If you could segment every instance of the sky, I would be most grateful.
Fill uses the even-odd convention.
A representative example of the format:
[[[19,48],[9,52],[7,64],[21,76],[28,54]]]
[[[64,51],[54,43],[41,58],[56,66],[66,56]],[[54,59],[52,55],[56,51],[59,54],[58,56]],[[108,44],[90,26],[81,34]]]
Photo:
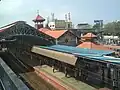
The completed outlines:
[[[37,13],[37,10],[39,10],[39,14],[46,19],[49,15],[51,18],[51,13],[53,13],[55,14],[55,18],[60,19],[64,19],[66,14],[69,12],[71,13],[71,19],[73,23],[73,24],[77,25],[79,23],[87,22],[91,24],[93,24],[96,19],[104,20],[104,23],[110,22],[111,21],[120,20],[120,0],[1,0],[0,3],[0,27],[16,21],[25,21],[29,24],[33,26],[35,24],[31,21],[36,17]]]

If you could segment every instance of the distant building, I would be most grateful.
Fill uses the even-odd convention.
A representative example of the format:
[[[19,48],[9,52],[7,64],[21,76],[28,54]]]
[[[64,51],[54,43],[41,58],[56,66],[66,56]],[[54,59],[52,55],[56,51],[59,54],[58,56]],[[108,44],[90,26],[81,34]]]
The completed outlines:
[[[120,41],[119,37],[117,36],[103,36],[103,42],[104,44],[113,45],[119,45]]]
[[[84,30],[88,29],[91,29],[92,27],[87,23],[81,23],[77,25],[77,29],[84,29],[82,30],[86,29]]]
[[[62,45],[75,46],[78,44],[78,37],[71,32],[72,31],[66,30],[50,30],[45,28],[42,28],[38,30],[52,37],[56,44]]]
[[[86,35],[82,36],[82,43],[81,43],[76,47],[83,48],[91,49],[100,50],[109,50],[109,51],[111,50],[107,47],[106,47],[103,45],[96,43],[96,40],[97,36],[91,33],[87,33]]]
[[[87,23],[81,23],[77,25],[77,31],[80,31],[81,32],[81,36],[82,36],[87,33],[91,32],[92,33],[96,32],[95,31],[92,27],[92,26]]]
[[[64,20],[59,20],[55,19],[53,22],[49,22],[48,26],[53,30],[68,29],[72,28],[72,22],[68,22],[67,20],[67,22]]]
[[[72,27],[72,22],[70,17],[70,13],[68,13],[68,19],[67,17],[67,13],[65,16],[65,20],[54,19],[54,14],[52,12],[52,18],[51,22],[48,23],[48,25],[52,30],[56,30],[65,29],[63,30],[67,29],[71,29],[73,26]]]

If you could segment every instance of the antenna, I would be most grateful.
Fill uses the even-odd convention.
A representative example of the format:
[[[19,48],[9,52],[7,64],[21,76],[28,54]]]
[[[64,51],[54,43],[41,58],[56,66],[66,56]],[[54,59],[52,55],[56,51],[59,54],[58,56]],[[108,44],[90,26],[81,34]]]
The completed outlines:
[[[54,20],[54,13],[51,13],[52,19],[53,22]]]
[[[71,21],[70,11],[68,14],[68,21]]]
[[[37,10],[37,14],[39,15],[39,10]]]
[[[65,14],[65,20],[67,23],[67,14]]]

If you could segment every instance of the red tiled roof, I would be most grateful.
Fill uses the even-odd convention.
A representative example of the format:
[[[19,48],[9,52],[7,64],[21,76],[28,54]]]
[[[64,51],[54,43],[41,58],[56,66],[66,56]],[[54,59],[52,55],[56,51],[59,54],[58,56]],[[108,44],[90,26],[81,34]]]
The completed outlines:
[[[42,16],[38,15],[37,16],[33,21],[45,21],[45,20]]]
[[[110,45],[103,45],[106,47],[113,49],[120,49],[120,46]]]
[[[92,38],[97,37],[97,36],[91,33],[87,33],[86,35],[82,36],[82,38]]]
[[[45,28],[42,28],[38,30],[56,39],[63,35],[64,33],[68,31],[69,30],[53,30],[53,31]]]
[[[85,48],[91,49],[102,50],[108,50],[112,51],[110,49],[102,45],[94,43],[89,41],[90,42],[84,42],[76,47]]]
[[[50,31],[50,29],[44,28],[40,28],[39,31],[43,32]]]

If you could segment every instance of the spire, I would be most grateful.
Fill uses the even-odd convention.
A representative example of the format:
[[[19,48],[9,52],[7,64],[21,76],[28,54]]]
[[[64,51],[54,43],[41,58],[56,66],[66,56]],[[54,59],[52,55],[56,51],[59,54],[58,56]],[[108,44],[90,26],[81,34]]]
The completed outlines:
[[[47,18],[47,22],[45,27],[49,29],[50,29],[48,25],[49,23],[49,15]]]
[[[67,14],[65,14],[65,21],[67,22],[68,21],[67,18]]]
[[[37,10],[37,14],[39,15],[39,10]]]
[[[52,21],[53,23],[54,19],[54,13],[51,13]]]
[[[71,19],[71,16],[69,11],[68,16],[68,20],[70,23]]]
[[[39,10],[37,10],[37,17],[32,21],[35,22],[40,22],[40,23],[45,21],[45,19],[41,16],[39,14]]]

